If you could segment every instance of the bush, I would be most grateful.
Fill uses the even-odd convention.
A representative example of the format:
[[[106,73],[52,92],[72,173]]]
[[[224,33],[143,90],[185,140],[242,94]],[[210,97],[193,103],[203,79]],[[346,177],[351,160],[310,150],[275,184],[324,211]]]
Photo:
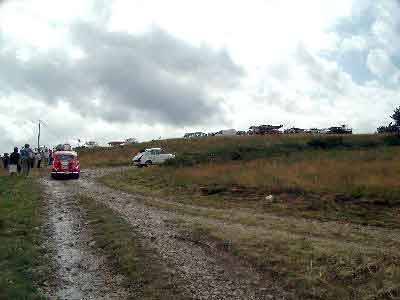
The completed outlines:
[[[343,140],[343,137],[337,136],[334,137],[318,138],[314,138],[307,143],[307,145],[313,148],[322,149],[329,149],[341,147],[346,146],[346,145]]]
[[[177,167],[186,167],[193,166],[200,163],[205,162],[208,160],[207,155],[199,153],[183,153],[180,155],[175,157],[175,158],[167,160],[164,165],[166,166]]]
[[[395,134],[397,135],[391,135],[384,137],[384,144],[390,146],[400,146],[400,134]]]
[[[242,158],[242,154],[240,152],[236,151],[234,152],[232,152],[231,155],[231,159],[234,160],[241,160]]]

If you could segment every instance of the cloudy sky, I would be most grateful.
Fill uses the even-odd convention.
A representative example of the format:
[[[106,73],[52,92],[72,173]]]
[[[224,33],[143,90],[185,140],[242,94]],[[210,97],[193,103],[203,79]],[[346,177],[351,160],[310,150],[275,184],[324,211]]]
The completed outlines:
[[[219,1],[91,0],[43,0],[39,1],[9,0],[0,3],[0,151],[8,151],[12,146],[28,142],[33,144],[37,136],[36,120],[44,120],[43,143],[52,144],[78,138],[103,142],[131,137],[146,140],[161,137],[177,137],[188,131],[210,131],[228,128],[245,129],[254,124],[282,124],[288,127],[325,127],[346,123],[359,132],[374,132],[377,126],[390,121],[388,117],[396,105],[400,105],[400,2],[396,0],[315,0],[299,1],[283,0]]]

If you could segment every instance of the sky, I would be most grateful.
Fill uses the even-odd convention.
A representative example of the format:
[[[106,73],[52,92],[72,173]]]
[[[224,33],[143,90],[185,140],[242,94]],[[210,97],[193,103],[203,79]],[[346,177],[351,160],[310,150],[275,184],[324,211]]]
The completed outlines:
[[[318,0],[298,1],[284,0],[220,1],[142,0],[71,0],[67,1],[49,0],[2,0],[0,4],[0,152],[10,152],[13,146],[36,142],[38,120],[43,120],[42,144],[50,145],[77,140],[94,140],[100,143],[134,137],[141,141],[182,136],[185,132],[200,131],[208,132],[231,128],[246,130],[253,124],[281,124],[286,127],[321,128],[346,124],[359,133],[375,132],[377,127],[390,122],[390,114],[399,103],[400,81],[400,6],[399,0],[340,0],[332,1]]]

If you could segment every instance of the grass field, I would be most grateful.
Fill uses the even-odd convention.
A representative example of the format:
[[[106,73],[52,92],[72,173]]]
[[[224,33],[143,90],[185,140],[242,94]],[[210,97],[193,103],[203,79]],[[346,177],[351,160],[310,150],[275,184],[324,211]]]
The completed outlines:
[[[0,299],[41,299],[33,283],[45,280],[45,269],[40,246],[40,242],[39,227],[41,223],[40,213],[41,205],[40,191],[38,186],[33,180],[22,178],[0,177]]]
[[[223,250],[249,262],[267,276],[276,278],[285,288],[294,291],[298,299],[395,299],[400,296],[400,197],[400,150],[395,139],[378,136],[354,136],[326,141],[322,138],[274,136],[270,137],[252,137],[224,139],[196,140],[190,148],[191,141],[178,141],[170,148],[180,149],[184,160],[215,154],[211,160],[198,160],[195,164],[179,161],[173,162],[165,166],[134,170],[100,179],[108,185],[130,192],[155,196],[144,201],[149,205],[176,212],[180,217],[176,221],[183,231],[197,239],[211,240],[217,242]],[[240,149],[239,156],[231,156]]]

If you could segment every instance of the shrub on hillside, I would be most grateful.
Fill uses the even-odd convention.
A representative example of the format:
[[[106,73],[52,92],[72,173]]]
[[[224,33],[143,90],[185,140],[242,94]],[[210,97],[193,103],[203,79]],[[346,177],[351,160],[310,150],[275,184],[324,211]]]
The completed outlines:
[[[400,134],[395,134],[397,135],[389,135],[384,137],[384,144],[390,146],[400,146]]]
[[[307,143],[307,145],[313,148],[322,149],[331,149],[345,146],[348,145],[344,143],[343,139],[344,138],[340,136],[337,136],[333,137],[324,137],[314,138]]]
[[[164,166],[169,167],[178,167],[193,166],[195,165],[195,161],[186,157],[179,156],[172,159],[167,160],[164,164]]]
[[[392,125],[392,123],[390,123],[389,126],[382,126],[377,128],[377,132],[381,134],[387,134],[400,133],[400,126],[398,125]]]

